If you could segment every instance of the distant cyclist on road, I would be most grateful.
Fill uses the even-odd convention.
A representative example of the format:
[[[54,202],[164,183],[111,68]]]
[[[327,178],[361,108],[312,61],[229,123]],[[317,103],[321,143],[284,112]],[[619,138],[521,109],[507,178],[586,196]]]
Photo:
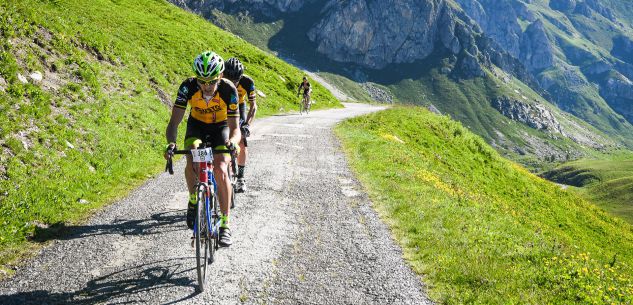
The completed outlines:
[[[237,185],[236,192],[241,193],[246,190],[244,175],[248,153],[247,147],[248,147],[247,139],[250,134],[250,127],[257,111],[256,96],[254,82],[252,78],[244,74],[244,67],[240,61],[236,58],[231,58],[226,61],[225,66],[224,77],[231,81],[237,87],[240,118],[240,125],[242,137],[240,143],[240,153],[238,159]],[[248,114],[246,114],[246,97],[248,97]]]
[[[306,76],[303,76],[303,81],[299,84],[297,92],[298,97],[301,92],[302,89],[303,91],[303,97],[304,107],[308,107],[310,103],[310,98],[311,90],[312,92],[311,86]]]
[[[187,105],[191,106],[184,143],[186,149],[197,148],[205,137],[209,135],[213,151],[234,149],[240,138],[237,90],[233,84],[221,77],[224,70],[224,60],[214,52],[206,51],[196,57],[193,63],[193,70],[196,76],[187,79],[180,85],[169,123],[166,130],[167,150],[176,146],[178,127],[186,111]],[[219,233],[219,246],[228,246],[232,244],[229,226],[229,205],[232,189],[226,168],[231,156],[227,153],[214,153],[213,159],[213,169],[218,188],[218,197],[222,214],[223,224]],[[193,229],[197,211],[197,202],[194,187],[196,180],[196,173],[193,168],[192,157],[188,154],[185,174],[189,195],[186,223],[189,228]],[[167,151],[164,156],[167,160]]]

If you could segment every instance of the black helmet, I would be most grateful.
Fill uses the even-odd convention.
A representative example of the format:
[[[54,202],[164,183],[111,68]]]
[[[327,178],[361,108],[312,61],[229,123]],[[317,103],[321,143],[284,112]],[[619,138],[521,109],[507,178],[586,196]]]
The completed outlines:
[[[238,80],[242,77],[244,71],[244,67],[240,61],[236,58],[229,58],[225,63],[224,77],[225,77],[233,81]]]

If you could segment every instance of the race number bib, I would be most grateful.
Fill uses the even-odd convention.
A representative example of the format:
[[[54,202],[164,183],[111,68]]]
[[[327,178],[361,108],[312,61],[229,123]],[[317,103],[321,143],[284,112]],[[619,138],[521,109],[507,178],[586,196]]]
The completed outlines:
[[[205,162],[209,162],[213,161],[212,149],[210,148],[206,148],[204,149],[192,149],[191,151],[193,159],[193,162],[200,163]]]

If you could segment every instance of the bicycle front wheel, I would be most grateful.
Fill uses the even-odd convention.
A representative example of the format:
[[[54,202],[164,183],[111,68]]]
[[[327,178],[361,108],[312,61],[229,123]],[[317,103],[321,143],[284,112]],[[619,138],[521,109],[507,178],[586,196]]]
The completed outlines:
[[[208,243],[212,243],[210,236],[210,228],[208,220],[208,215],[207,202],[209,198],[208,187],[203,184],[198,185],[197,198],[197,213],[195,229],[194,233],[195,237],[196,256],[198,280],[198,289],[201,293],[204,291],[207,279],[207,270],[209,262],[209,257],[213,255],[212,252],[215,248],[210,247]]]

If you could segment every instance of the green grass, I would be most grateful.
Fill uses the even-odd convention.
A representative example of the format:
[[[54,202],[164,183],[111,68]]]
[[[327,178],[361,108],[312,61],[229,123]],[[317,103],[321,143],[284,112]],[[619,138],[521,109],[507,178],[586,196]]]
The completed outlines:
[[[601,160],[591,159],[584,159],[563,164],[556,168],[544,173],[543,176],[556,182],[575,186],[573,190],[577,191],[580,195],[611,213],[633,224],[633,154],[630,152],[624,152],[620,154],[605,156]]]
[[[358,83],[344,76],[333,73],[325,72],[321,72],[317,74],[326,80],[326,81],[334,86],[354,101],[371,103],[375,102],[369,95],[366,90],[361,87]]]
[[[280,20],[265,22],[256,22],[252,16],[241,14],[241,13],[236,16],[224,13],[216,9],[214,9],[211,14],[210,19],[222,28],[232,32],[261,49],[273,53],[273,51],[269,49],[268,42],[270,38],[278,33],[284,25],[284,21]]]
[[[375,208],[390,226],[393,234],[403,248],[405,257],[427,285],[431,298],[440,304],[603,304],[633,302],[633,226],[611,216],[574,194],[531,174],[520,166],[501,157],[479,137],[446,116],[438,116],[417,107],[400,107],[346,121],[336,128],[352,167],[371,197]]]
[[[0,272],[16,258],[32,251],[33,243],[27,243],[27,238],[39,241],[61,224],[73,224],[81,221],[106,204],[121,197],[147,179],[161,171],[163,166],[162,151],[165,143],[164,134],[172,103],[181,82],[192,74],[190,66],[194,56],[206,49],[215,50],[225,58],[236,56],[245,64],[257,87],[266,97],[258,96],[259,116],[267,115],[296,108],[295,83],[303,75],[301,71],[237,38],[195,15],[186,12],[164,1],[110,0],[81,1],[77,0],[9,0],[0,3],[0,75],[5,84],[0,91],[0,237]],[[340,107],[340,103],[318,83],[314,82],[314,99],[320,100],[316,108]],[[18,81],[17,74],[29,75],[33,71],[44,72],[44,82],[40,84],[23,84]],[[180,130],[181,140],[184,132],[184,122]]]
[[[499,144],[495,147],[506,156],[518,161],[534,170],[549,166],[547,159],[536,157],[536,153],[526,138],[536,139],[559,154],[563,152],[570,151],[581,154],[590,154],[592,151],[562,136],[553,136],[545,132],[539,131],[519,122],[509,119],[491,106],[491,101],[500,96],[506,96],[519,101],[530,104],[537,102],[547,107],[564,128],[574,122],[592,134],[607,138],[603,133],[583,122],[564,114],[527,86],[511,76],[509,83],[504,83],[491,72],[485,77],[456,81],[439,72],[439,67],[431,63],[428,67],[428,72],[417,78],[405,79],[389,86],[399,102],[420,105],[433,104],[442,112],[461,122],[471,131],[482,137],[490,144],[494,141]],[[522,148],[526,153],[522,155],[515,152],[516,147]],[[612,145],[610,140],[598,140],[605,143]],[[576,132],[577,126],[567,130]]]

